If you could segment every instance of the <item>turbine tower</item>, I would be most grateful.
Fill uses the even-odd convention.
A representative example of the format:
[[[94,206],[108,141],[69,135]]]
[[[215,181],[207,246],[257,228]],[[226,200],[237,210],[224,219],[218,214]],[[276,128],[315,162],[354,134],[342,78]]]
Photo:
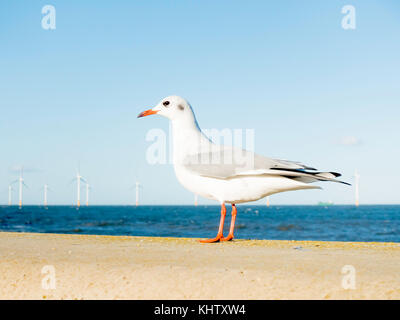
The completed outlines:
[[[23,169],[21,166],[20,173],[20,177],[11,184],[18,183],[19,185],[19,202],[18,202],[20,210],[22,208],[23,198],[23,187],[26,186],[24,187],[28,188],[24,181],[23,176]]]
[[[87,182],[86,185],[86,206],[89,206],[89,191],[91,188],[89,184]]]
[[[44,207],[47,207],[48,203],[48,198],[47,196],[49,188],[48,189],[48,184],[45,184],[44,187]]]
[[[12,204],[12,194],[13,188],[12,190],[12,186],[11,183],[8,187],[8,205],[11,206]]]
[[[267,196],[266,199],[266,204],[268,208],[270,205],[270,196]]]
[[[355,206],[358,207],[359,205],[359,182],[360,176],[358,172],[357,171],[356,169],[354,177],[355,179]]]
[[[136,191],[135,189],[136,194],[136,198],[134,199],[136,199],[136,203],[135,203],[137,207],[139,204],[139,193],[140,183],[138,182],[136,182],[136,189],[135,187]]]
[[[194,205],[197,206],[198,206],[198,196],[196,193],[194,196]]]
[[[78,169],[76,176],[72,181],[75,181],[76,179],[77,185],[77,207],[79,208],[81,204],[81,181],[87,184],[87,182],[81,175],[79,170]]]

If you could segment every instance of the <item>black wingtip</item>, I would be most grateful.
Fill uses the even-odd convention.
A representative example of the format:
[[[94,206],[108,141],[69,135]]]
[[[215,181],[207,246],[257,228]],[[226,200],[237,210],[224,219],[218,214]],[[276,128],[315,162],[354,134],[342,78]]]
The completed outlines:
[[[317,169],[312,167],[304,167],[304,169],[308,170],[317,171]]]
[[[329,172],[336,177],[336,178],[342,176],[340,173],[334,172]]]

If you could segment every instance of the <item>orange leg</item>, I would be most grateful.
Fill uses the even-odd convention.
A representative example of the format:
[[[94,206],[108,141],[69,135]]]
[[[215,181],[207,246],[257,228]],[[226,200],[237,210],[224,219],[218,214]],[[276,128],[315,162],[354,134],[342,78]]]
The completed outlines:
[[[227,237],[223,237],[223,238],[219,240],[223,241],[229,241],[233,240],[234,236],[234,230],[235,222],[237,214],[237,209],[235,205],[236,204],[232,204],[232,211],[231,216],[232,214],[230,229],[229,233]]]
[[[210,243],[219,242],[223,237],[223,232],[224,222],[226,215],[226,208],[224,202],[221,206],[221,215],[219,228],[218,233],[216,237],[212,239],[208,239],[200,240],[201,243]]]

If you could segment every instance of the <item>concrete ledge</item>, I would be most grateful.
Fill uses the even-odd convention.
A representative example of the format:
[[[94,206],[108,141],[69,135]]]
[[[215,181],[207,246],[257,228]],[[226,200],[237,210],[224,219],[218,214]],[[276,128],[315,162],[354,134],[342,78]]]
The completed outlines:
[[[390,243],[244,240],[237,240],[228,243],[200,244],[197,239],[113,236],[40,234],[0,232],[0,299],[400,299],[400,243]],[[50,281],[54,270],[55,283]]]

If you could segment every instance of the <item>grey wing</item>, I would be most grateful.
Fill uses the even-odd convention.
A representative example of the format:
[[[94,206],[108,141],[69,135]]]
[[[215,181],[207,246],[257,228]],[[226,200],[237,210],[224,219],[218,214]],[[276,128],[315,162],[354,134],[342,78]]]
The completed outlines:
[[[342,182],[334,179],[341,175],[334,172],[319,172],[314,168],[305,165],[299,162],[284,160],[274,159],[258,155],[252,152],[237,148],[225,147],[220,147],[212,150],[191,155],[186,157],[183,164],[186,169],[201,176],[210,177],[220,179],[230,179],[241,176],[256,176],[265,175],[282,176],[307,183],[318,181],[329,181]]]
[[[242,150],[238,154],[238,150],[233,148],[219,148],[213,147],[212,151],[206,151],[187,156],[184,160],[183,164],[185,168],[199,175],[223,179],[226,179],[236,175],[243,171],[244,166],[239,159],[239,155],[249,156],[246,151]]]

